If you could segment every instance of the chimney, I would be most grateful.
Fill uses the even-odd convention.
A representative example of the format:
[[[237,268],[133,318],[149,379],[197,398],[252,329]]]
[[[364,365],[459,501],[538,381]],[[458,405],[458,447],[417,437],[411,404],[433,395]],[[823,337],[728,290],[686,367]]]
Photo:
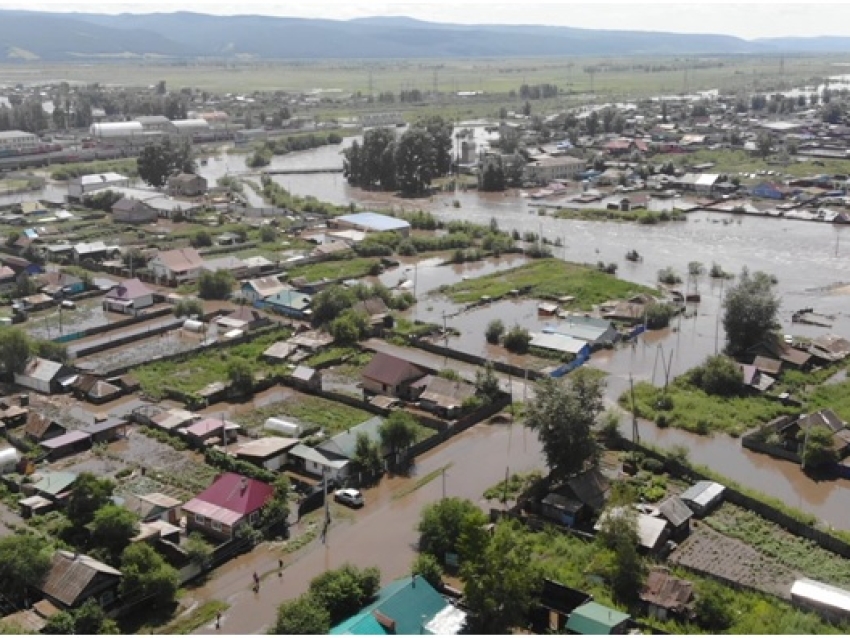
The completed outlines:
[[[247,489],[248,485],[248,480],[246,477],[242,477],[240,487],[240,494],[244,494]]]

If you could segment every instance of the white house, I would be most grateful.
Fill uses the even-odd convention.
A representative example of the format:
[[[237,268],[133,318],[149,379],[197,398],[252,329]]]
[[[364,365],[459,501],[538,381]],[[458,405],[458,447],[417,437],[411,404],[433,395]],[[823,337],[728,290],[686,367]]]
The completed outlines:
[[[39,146],[39,137],[33,134],[18,130],[12,130],[10,131],[0,131],[0,151],[25,151],[30,150]]]
[[[95,191],[108,189],[112,187],[129,187],[130,182],[129,178],[117,173],[111,172],[105,173],[85,175],[74,179],[69,182],[68,190],[69,198],[78,200],[82,199],[84,195]]]
[[[49,394],[61,391],[63,384],[66,380],[75,378],[63,364],[33,356],[27,364],[22,372],[14,374],[14,380],[16,384],[44,394]]]

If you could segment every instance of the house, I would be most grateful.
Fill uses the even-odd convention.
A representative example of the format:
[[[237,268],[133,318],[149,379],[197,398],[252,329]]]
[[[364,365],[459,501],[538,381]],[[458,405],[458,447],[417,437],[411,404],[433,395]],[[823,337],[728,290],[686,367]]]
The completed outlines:
[[[38,443],[63,435],[67,432],[67,428],[52,419],[37,412],[29,412],[26,424],[24,430],[24,435],[31,441]]]
[[[208,185],[207,180],[203,177],[199,175],[184,173],[169,177],[167,184],[168,193],[173,196],[195,197],[200,196],[206,193]]]
[[[287,453],[293,448],[299,444],[299,440],[294,438],[270,436],[253,440],[243,444],[236,448],[233,453],[238,458],[272,471],[277,471],[287,464]]]
[[[790,194],[790,189],[780,185],[765,182],[750,188],[749,192],[751,196],[764,199],[783,200]]]
[[[237,257],[231,255],[227,256],[205,260],[202,269],[214,273],[221,270],[229,272],[237,279],[240,279],[246,275],[248,270],[246,265],[242,260]]]
[[[701,517],[705,516],[710,510],[721,502],[725,491],[725,487],[713,481],[700,481],[680,495],[681,500],[689,507],[696,516]]]
[[[753,366],[762,373],[773,377],[777,377],[781,371],[782,363],[780,360],[764,356],[756,356],[753,361]]]
[[[774,378],[761,372],[755,365],[737,364],[742,374],[742,382],[745,387],[760,393],[767,392],[772,387],[775,382]]]
[[[59,458],[85,450],[90,448],[92,443],[91,435],[83,430],[73,430],[57,437],[41,441],[39,445],[46,453],[49,460],[53,461]]]
[[[782,361],[783,365],[787,365],[796,369],[804,369],[811,363],[812,355],[807,352],[794,348],[786,343],[778,336],[770,336],[746,351],[749,355],[765,357]]]
[[[64,391],[67,384],[73,380],[73,374],[70,369],[60,363],[38,357],[34,357],[27,362],[23,372],[15,372],[15,383],[26,388],[45,394],[52,394]]]
[[[86,287],[84,281],[78,277],[59,271],[50,271],[39,278],[43,283],[39,290],[42,293],[55,297],[62,295],[73,295],[85,292]]]
[[[692,582],[672,576],[665,568],[656,567],[649,572],[642,590],[639,595],[639,599],[647,606],[648,614],[664,622],[670,617],[685,617],[689,615],[694,597],[694,588]]]
[[[83,426],[80,430],[90,435],[93,443],[108,443],[116,440],[120,437],[126,435],[127,426],[130,424],[126,419],[117,417],[112,417],[104,420],[95,422],[94,424]]]
[[[325,454],[342,459],[353,460],[356,454],[356,446],[359,435],[363,434],[372,442],[380,446],[382,442],[380,429],[384,421],[382,417],[376,416],[333,437],[319,444],[315,449]]]
[[[678,543],[687,538],[690,533],[690,522],[693,516],[691,509],[677,496],[671,496],[661,503],[658,507],[660,516],[667,520],[671,529],[671,538]]]
[[[466,401],[476,395],[476,386],[461,380],[451,380],[436,376],[427,376],[416,383],[423,384],[423,391],[419,396],[420,408],[432,412],[443,418],[452,419],[457,418],[460,414]]]
[[[560,179],[576,179],[585,169],[586,164],[583,160],[568,156],[544,157],[528,162],[523,169],[523,180],[539,184],[545,184]]]
[[[11,267],[4,265],[0,267],[0,291],[8,292],[16,287],[17,279],[17,275]]]
[[[791,588],[790,595],[793,602],[817,612],[836,622],[846,621],[850,614],[850,591],[807,578],[795,580]]]
[[[320,330],[308,330],[297,333],[288,339],[289,343],[298,347],[305,351],[315,353],[324,348],[332,344],[334,340],[332,336],[328,333]]]
[[[609,343],[615,343],[619,338],[619,334],[611,322],[606,319],[602,319],[577,315],[570,315],[557,325],[544,327],[542,333],[547,334],[556,334],[570,337],[587,342],[593,348]]]
[[[187,518],[187,532],[197,531],[212,538],[224,541],[233,539],[237,529],[244,525],[254,525],[259,522],[262,508],[272,499],[274,490],[271,486],[263,482],[233,473],[226,473],[219,476],[210,487],[184,505],[182,509]]]
[[[411,396],[411,384],[427,375],[428,370],[403,359],[385,353],[377,352],[361,374],[363,393],[376,394],[381,394],[405,399]]]
[[[588,342],[571,336],[560,334],[540,332],[530,333],[531,339],[529,346],[557,353],[561,355],[567,355],[572,358],[583,360],[589,359],[591,352],[591,348]]]
[[[48,500],[52,503],[63,503],[70,494],[73,486],[77,479],[77,474],[70,472],[39,471],[38,473],[32,475],[33,483],[22,485],[22,492],[29,496],[35,495],[40,496]]]
[[[139,495],[130,493],[124,496],[121,505],[129,511],[137,515],[142,522],[150,522],[156,520],[161,520],[173,524],[179,524],[180,515],[179,511],[182,501],[158,492]]]
[[[43,581],[37,588],[50,602],[61,610],[76,609],[89,599],[94,598],[100,607],[106,610],[110,609],[117,599],[117,593],[122,575],[120,571],[86,555],[58,549],[53,556],[50,567]]]
[[[812,356],[824,362],[829,363],[840,361],[846,358],[850,353],[850,341],[836,335],[823,335],[812,340],[811,344],[808,351]]]
[[[352,214],[339,216],[328,222],[329,228],[353,229],[365,232],[395,232],[404,237],[409,237],[411,227],[409,222],[396,218],[374,212],[363,212]]]
[[[239,308],[225,315],[216,318],[215,323],[220,327],[226,331],[233,330],[240,330],[246,332],[269,325],[271,321],[269,318],[250,306],[240,306]]]
[[[541,500],[541,515],[564,526],[573,527],[583,518],[585,518],[586,508],[585,504],[578,500],[557,492],[551,492]]]
[[[288,377],[293,387],[307,391],[321,391],[322,387],[322,375],[321,371],[304,365],[298,365]]]
[[[130,183],[130,179],[117,173],[111,173],[91,174],[78,177],[69,181],[68,186],[68,195],[70,200],[80,200],[87,194],[95,191],[104,190],[112,188],[129,187]]]
[[[153,291],[137,278],[133,278],[125,281],[116,286],[106,294],[102,304],[104,310],[133,315],[137,315],[139,310],[150,307],[154,304]]]
[[[289,451],[288,458],[294,466],[312,475],[338,481],[347,477],[349,470],[349,459],[304,445],[300,443]]]
[[[290,289],[289,285],[283,283],[275,276],[269,276],[261,278],[254,279],[244,282],[240,289],[242,297],[252,303],[260,301],[286,290]]]
[[[155,222],[158,218],[158,214],[156,210],[144,202],[139,200],[124,197],[112,206],[111,211],[113,215],[113,221],[117,223],[132,224],[150,223]]]
[[[201,419],[194,413],[178,408],[170,408],[159,413],[150,418],[152,425],[169,432],[179,428],[183,428]]]
[[[188,439],[190,443],[198,447],[235,442],[237,439],[237,433],[242,429],[240,425],[215,417],[209,417],[179,430]]]
[[[337,258],[342,258],[343,254],[352,250],[352,248],[347,242],[340,240],[332,240],[319,245],[310,252],[310,256],[316,258],[327,258],[333,256],[337,256]]]
[[[540,635],[549,634],[563,634],[566,622],[571,613],[577,608],[592,600],[592,596],[585,592],[566,586],[559,582],[544,577],[536,606],[529,613],[532,633]]]
[[[148,262],[148,267],[158,280],[164,280],[182,282],[194,280],[199,277],[205,261],[196,250],[191,248],[180,248],[161,252]]]
[[[119,250],[117,246],[108,246],[102,241],[83,243],[74,244],[72,253],[76,263],[86,260],[97,262],[103,261],[115,253]]]
[[[262,353],[262,356],[266,359],[274,363],[279,363],[284,361],[287,359],[298,350],[298,346],[287,341],[281,341],[273,344]]]
[[[31,262],[25,258],[9,255],[2,255],[0,258],[0,262],[9,267],[18,275],[25,273],[31,276],[43,273],[44,269],[39,265]]]
[[[566,630],[571,633],[581,635],[626,635],[627,627],[631,617],[627,614],[592,601],[575,609],[570,616],[566,625]]]
[[[379,297],[371,297],[371,298],[360,301],[355,304],[351,308],[353,312],[364,314],[368,317],[371,329],[372,335],[380,335],[383,329],[386,325],[391,312],[384,300]]]
[[[292,290],[283,290],[275,294],[268,297],[262,302],[262,306],[280,314],[297,319],[307,319],[312,313],[309,307],[312,301],[312,296]]]
[[[583,503],[594,512],[600,512],[606,503],[611,491],[610,479],[598,468],[593,468],[571,478],[566,483],[566,485],[572,495],[578,500]]]
[[[666,520],[649,515],[638,511],[636,515],[638,536],[638,547],[648,553],[653,554],[657,553],[663,548],[669,537],[670,532]],[[607,510],[602,514],[593,529],[598,531],[602,528],[609,517],[617,518],[626,515],[625,506],[618,506]]]
[[[412,577],[405,577],[395,581],[380,590],[375,600],[356,614],[331,629],[329,635],[455,635],[460,634],[466,623],[466,613],[448,602],[423,576],[417,574]]]

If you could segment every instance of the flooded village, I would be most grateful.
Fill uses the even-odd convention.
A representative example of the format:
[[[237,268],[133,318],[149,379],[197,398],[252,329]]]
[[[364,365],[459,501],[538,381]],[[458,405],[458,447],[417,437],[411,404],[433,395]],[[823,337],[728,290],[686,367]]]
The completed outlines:
[[[781,91],[701,92],[605,102],[587,93],[563,109],[542,103],[525,84],[516,111],[459,91],[440,117],[397,111],[356,94],[324,100],[311,93],[210,94],[190,88],[0,86],[0,110],[20,116],[21,103],[96,101],[86,126],[55,120],[40,133],[0,130],[0,424],[0,623],[26,633],[457,633],[473,627],[484,633],[814,633],[847,631],[850,605],[850,313],[850,162],[846,113],[849,77],[837,76]],[[432,178],[395,166],[394,187],[368,175],[366,156],[403,158],[403,144],[434,144]],[[501,570],[517,571],[517,590],[488,586]],[[474,118],[455,117],[466,101],[477,106]]]

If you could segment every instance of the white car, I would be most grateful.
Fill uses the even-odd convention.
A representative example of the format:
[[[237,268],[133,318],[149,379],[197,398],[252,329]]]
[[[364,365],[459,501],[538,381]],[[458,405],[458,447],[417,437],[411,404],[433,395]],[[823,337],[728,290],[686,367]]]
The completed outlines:
[[[350,488],[338,489],[334,494],[335,501],[353,507],[362,507],[365,503],[362,494],[359,490]]]

